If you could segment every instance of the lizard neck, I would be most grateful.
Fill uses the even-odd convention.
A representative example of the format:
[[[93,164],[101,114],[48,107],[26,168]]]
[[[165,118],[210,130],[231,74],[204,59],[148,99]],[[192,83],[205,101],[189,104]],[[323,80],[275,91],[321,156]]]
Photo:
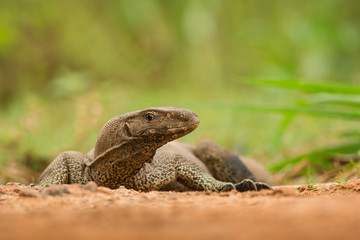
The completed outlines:
[[[158,147],[153,144],[138,143],[136,142],[129,141],[121,144],[119,146],[115,147],[96,157],[94,164],[91,165],[91,177],[97,184],[101,186],[105,186],[113,189],[117,188],[121,185],[126,186],[128,181],[135,175],[136,175],[146,162],[147,163],[152,162],[153,158]]]

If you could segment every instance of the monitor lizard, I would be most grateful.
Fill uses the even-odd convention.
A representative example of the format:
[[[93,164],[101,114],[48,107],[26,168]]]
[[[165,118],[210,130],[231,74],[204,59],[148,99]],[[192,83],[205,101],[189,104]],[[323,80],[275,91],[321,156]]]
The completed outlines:
[[[48,166],[37,181],[37,185],[44,186],[55,184],[85,184],[93,180],[98,186],[103,186],[113,189],[123,186],[127,188],[142,191],[165,190],[184,190],[213,191],[217,192],[228,191],[235,189],[241,191],[271,189],[270,185],[260,182],[256,182],[253,175],[238,157],[211,141],[205,141],[194,147],[174,140],[188,134],[197,128],[200,122],[198,116],[193,112],[184,108],[161,107],[157,108],[151,108],[123,114],[115,117],[108,121],[99,132],[94,149],[86,154],[74,151],[63,152]]]

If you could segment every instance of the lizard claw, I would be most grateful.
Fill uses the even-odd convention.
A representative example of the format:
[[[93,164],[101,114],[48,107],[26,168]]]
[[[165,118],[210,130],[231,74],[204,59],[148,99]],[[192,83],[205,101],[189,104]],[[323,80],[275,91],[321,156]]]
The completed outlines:
[[[255,184],[257,188],[258,191],[263,190],[261,189],[273,190],[273,188],[267,184],[262,182],[255,182]]]
[[[227,192],[232,190],[235,189],[235,186],[231,183],[227,184],[226,184],[220,189],[218,190],[221,192]]]
[[[240,192],[249,191],[256,191],[258,190],[257,187],[256,183],[250,179],[245,179],[239,183],[235,184],[235,186],[236,190]]]

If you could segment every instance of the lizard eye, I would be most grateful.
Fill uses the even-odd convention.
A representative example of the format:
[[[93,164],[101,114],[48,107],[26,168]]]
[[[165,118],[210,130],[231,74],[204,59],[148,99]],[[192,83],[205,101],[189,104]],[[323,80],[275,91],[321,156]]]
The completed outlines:
[[[145,119],[148,121],[152,121],[155,117],[153,114],[149,113],[145,115]]]

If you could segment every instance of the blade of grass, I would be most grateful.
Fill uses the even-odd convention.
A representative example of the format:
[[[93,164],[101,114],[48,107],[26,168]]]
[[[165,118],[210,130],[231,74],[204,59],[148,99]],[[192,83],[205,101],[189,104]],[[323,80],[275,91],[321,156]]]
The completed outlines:
[[[234,104],[193,104],[190,106],[204,109],[205,108],[209,108],[223,110],[227,110],[232,109],[230,110],[245,111],[253,111],[261,113],[273,113],[290,114],[288,115],[295,114],[304,114],[321,117],[331,117],[347,119],[356,119],[356,120],[360,119],[360,110],[359,112],[324,109],[313,107],[273,107],[265,106]]]
[[[275,87],[279,88],[290,89],[301,91],[308,93],[327,93],[350,94],[360,94],[360,87],[355,86],[351,85],[347,85],[336,83],[315,83],[308,81],[302,81],[295,79],[274,80],[260,79],[253,79],[239,78],[238,81],[245,82],[252,84],[262,85]]]
[[[277,150],[281,144],[282,140],[282,138],[287,128],[293,121],[296,115],[294,114],[284,114],[284,117],[278,128],[275,132],[272,149],[274,149],[276,152]]]
[[[331,155],[335,153],[339,153],[346,154],[353,153],[357,152],[360,148],[360,141],[354,141],[356,142],[351,142],[339,145],[333,147],[325,148],[306,153],[297,157],[283,161],[277,164],[276,164],[269,169],[272,171],[279,171],[288,166],[291,165],[295,164],[301,161],[302,159],[307,158],[311,158],[313,159],[318,158],[323,158]]]
[[[360,107],[360,100],[358,97],[354,98],[347,98],[340,96],[335,96],[329,95],[331,96],[326,96],[320,95],[322,96],[315,96],[310,98],[307,102],[307,103],[312,105],[315,104],[320,104],[335,105],[351,107]]]

